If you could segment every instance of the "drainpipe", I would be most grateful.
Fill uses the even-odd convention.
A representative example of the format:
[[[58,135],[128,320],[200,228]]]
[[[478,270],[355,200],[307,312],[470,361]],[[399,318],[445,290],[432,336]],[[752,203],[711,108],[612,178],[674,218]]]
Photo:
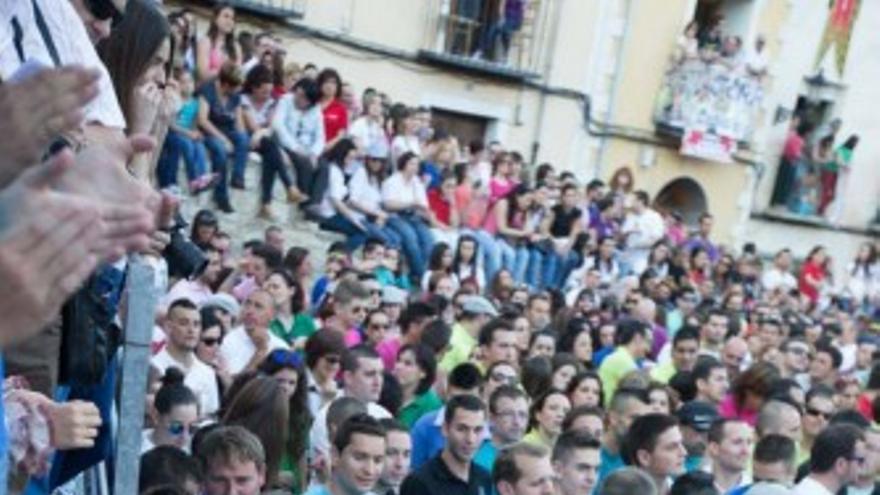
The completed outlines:
[[[552,26],[549,46],[543,51],[546,54],[541,76],[546,86],[549,82],[550,74],[552,68],[553,58],[558,40],[559,36],[559,27],[561,8],[556,8],[552,18]],[[539,98],[538,109],[536,113],[533,135],[531,150],[531,158],[530,162],[534,165],[536,163],[540,145],[540,134],[543,127],[546,109],[546,105],[547,93],[542,91]],[[545,0],[544,8],[550,8],[555,2]],[[541,27],[546,30],[548,26],[545,25]]]
[[[620,38],[618,51],[614,66],[614,73],[611,90],[610,90],[608,107],[604,117],[604,122],[613,122],[613,116],[616,99],[622,76],[622,68],[630,26],[633,3],[638,0],[626,0],[626,7],[623,22],[623,29]],[[596,157],[594,172],[594,177],[601,177],[605,152],[606,152],[608,143],[606,139],[602,139]]]

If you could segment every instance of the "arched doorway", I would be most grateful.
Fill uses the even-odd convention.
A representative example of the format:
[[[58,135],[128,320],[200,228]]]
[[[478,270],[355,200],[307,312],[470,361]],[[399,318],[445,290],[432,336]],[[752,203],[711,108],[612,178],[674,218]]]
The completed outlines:
[[[698,221],[700,215],[708,210],[708,205],[703,188],[694,179],[683,177],[671,181],[661,188],[654,201],[654,206],[657,210],[665,212],[677,212],[681,214],[685,223],[695,225]]]

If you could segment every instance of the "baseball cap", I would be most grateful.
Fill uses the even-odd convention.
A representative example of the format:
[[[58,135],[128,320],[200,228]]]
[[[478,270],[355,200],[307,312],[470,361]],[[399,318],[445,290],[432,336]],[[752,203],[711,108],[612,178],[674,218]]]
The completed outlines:
[[[240,305],[232,295],[223,293],[218,293],[206,298],[202,304],[202,307],[216,307],[221,309],[235,318],[239,317]]]
[[[712,423],[720,416],[716,407],[708,402],[698,401],[689,401],[682,406],[675,414],[683,426],[689,426],[702,433],[708,432]]]
[[[484,297],[475,295],[470,295],[463,298],[461,306],[463,311],[467,313],[488,315],[492,317],[497,317],[498,313],[495,307],[489,300]]]
[[[398,305],[402,305],[406,304],[407,298],[407,292],[397,287],[391,286],[385,286],[382,291],[382,304]]]

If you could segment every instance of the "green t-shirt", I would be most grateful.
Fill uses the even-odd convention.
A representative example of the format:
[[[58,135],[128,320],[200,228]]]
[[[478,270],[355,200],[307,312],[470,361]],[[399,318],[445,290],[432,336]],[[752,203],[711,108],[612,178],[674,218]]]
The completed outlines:
[[[635,360],[625,347],[617,347],[617,349],[604,360],[599,369],[598,373],[603,384],[605,399],[605,405],[608,406],[613,395],[621,378],[631,371],[637,369],[637,364]]]
[[[308,338],[318,330],[313,318],[309,315],[305,313],[295,315],[290,328],[285,328],[282,322],[276,318],[270,324],[269,329],[271,333],[285,341],[289,345],[293,345],[294,341],[299,338]]]
[[[448,373],[453,369],[460,364],[468,361],[473,350],[478,345],[478,341],[468,333],[466,329],[459,323],[455,323],[452,328],[448,349],[441,360],[438,366],[440,369]]]
[[[427,413],[435,411],[441,408],[443,404],[441,400],[434,390],[431,389],[426,392],[418,396],[408,404],[402,407],[398,413],[398,418],[409,430],[413,427],[418,419]]]

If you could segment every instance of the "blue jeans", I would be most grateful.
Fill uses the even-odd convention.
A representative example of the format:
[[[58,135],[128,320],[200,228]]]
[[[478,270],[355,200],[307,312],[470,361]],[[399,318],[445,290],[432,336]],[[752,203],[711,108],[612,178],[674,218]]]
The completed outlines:
[[[580,264],[580,257],[575,251],[570,251],[564,255],[560,255],[555,250],[551,252],[543,254],[543,259],[542,282],[544,288],[551,287],[561,287],[565,282],[568,276],[573,269]]]
[[[399,236],[402,249],[410,267],[410,272],[417,280],[421,278],[427,267],[427,260],[433,246],[433,237],[426,222],[412,215],[396,215],[389,217],[386,225]]]
[[[164,188],[177,184],[177,176],[180,157],[184,160],[188,180],[192,181],[206,173],[207,167],[207,153],[203,142],[194,140],[183,134],[169,130],[166,136],[157,166],[158,183],[160,188]]]
[[[501,251],[503,263],[505,268],[510,271],[515,282],[519,284],[526,282],[526,274],[529,262],[529,248],[524,245],[517,246],[505,240],[499,240],[498,243]]]
[[[222,140],[215,136],[206,136],[205,141],[212,163],[214,172],[218,174],[220,179],[215,189],[215,200],[228,200],[227,171],[229,155]],[[233,180],[244,180],[244,172],[248,157],[250,137],[245,133],[240,131],[233,131],[225,135],[233,144],[233,169],[232,176]]]
[[[547,286],[546,282],[542,280],[542,271],[545,255],[538,249],[534,247],[530,247],[528,250],[528,265],[525,278],[526,283],[535,291],[543,289]]]
[[[487,284],[490,284],[497,272],[501,269],[503,260],[502,258],[501,241],[496,241],[493,235],[489,234],[486,230],[479,230],[469,231],[475,238],[479,245],[479,249],[483,264]]]
[[[337,232],[346,236],[345,246],[348,251],[352,252],[358,249],[369,239],[377,239],[387,245],[394,247],[399,247],[400,243],[399,237],[392,231],[386,227],[379,227],[373,223],[368,221],[362,221],[365,230],[362,230],[350,220],[338,213],[333,216],[319,222],[319,227],[325,230]]]

